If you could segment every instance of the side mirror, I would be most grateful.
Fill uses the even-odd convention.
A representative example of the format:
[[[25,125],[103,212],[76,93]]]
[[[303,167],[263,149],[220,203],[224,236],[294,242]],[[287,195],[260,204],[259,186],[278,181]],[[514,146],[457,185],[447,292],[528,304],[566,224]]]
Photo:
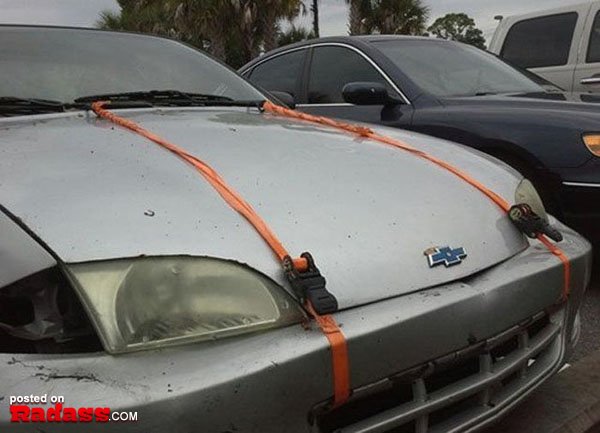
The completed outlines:
[[[295,98],[290,94],[286,92],[280,91],[268,91],[268,92],[273,98],[282,103],[291,109],[295,109],[296,104],[295,102]]]
[[[385,84],[374,82],[352,82],[344,85],[342,92],[343,97],[346,102],[357,105],[380,105],[397,104],[401,101],[397,101],[388,94]]]

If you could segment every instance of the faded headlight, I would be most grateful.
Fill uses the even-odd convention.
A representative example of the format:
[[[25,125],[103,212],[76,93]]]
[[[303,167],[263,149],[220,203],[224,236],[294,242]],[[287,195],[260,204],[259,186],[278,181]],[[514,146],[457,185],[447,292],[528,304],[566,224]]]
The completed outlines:
[[[295,300],[284,290],[264,275],[237,263],[219,259],[171,256],[167,257],[151,257],[86,263],[70,265],[69,269],[81,291],[83,300],[90,312],[107,350],[113,353],[152,348],[176,343],[212,339],[265,329],[285,326],[303,320],[304,313]]]
[[[533,184],[527,179],[523,179],[519,184],[515,192],[515,203],[520,204],[525,204],[529,205],[534,212],[541,218],[546,221],[548,221],[548,216],[545,209],[543,202]]]

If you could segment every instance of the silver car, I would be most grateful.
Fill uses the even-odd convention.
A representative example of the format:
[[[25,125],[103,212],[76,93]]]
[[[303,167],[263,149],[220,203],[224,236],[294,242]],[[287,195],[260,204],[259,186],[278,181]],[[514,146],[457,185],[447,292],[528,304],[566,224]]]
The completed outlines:
[[[0,323],[0,431],[230,432],[446,432],[478,430],[504,414],[565,363],[578,339],[578,308],[589,280],[591,252],[589,242],[545,213],[534,189],[511,168],[471,149],[418,134],[377,127],[376,131],[407,143],[459,169],[510,202],[536,209],[539,227],[554,226],[562,235],[563,262],[538,240],[526,237],[505,211],[469,183],[418,155],[329,127],[268,112],[261,107],[267,97],[220,63],[178,42],[150,36],[67,28],[0,26]],[[344,334],[348,350],[351,396],[343,404],[333,406],[332,363],[328,340],[311,318],[269,247],[244,218],[230,208],[208,182],[189,166],[151,141],[90,111],[90,101],[110,100],[109,111],[171,141],[209,164],[257,210],[293,255],[309,250],[337,305],[333,316]]]

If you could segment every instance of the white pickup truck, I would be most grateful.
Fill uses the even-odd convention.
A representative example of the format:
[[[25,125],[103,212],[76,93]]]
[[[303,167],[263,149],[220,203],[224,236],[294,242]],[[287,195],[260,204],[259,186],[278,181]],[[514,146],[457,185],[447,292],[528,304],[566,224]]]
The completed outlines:
[[[555,9],[502,18],[490,44],[490,51],[521,67],[526,68],[570,92],[600,92],[600,0],[586,3],[566,6]]]

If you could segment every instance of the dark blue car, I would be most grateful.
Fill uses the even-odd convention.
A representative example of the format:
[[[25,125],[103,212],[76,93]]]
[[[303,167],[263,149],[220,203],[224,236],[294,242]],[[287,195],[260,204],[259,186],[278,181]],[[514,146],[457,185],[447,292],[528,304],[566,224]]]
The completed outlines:
[[[567,94],[557,87],[537,76],[513,66],[491,54],[467,45],[431,38],[380,35],[374,36],[321,38],[290,45],[268,53],[242,67],[239,71],[254,83],[278,96],[298,109],[310,113],[404,128],[462,143],[504,160],[534,182],[551,212],[577,229],[597,244],[600,240],[600,104],[600,97],[590,94]]]

